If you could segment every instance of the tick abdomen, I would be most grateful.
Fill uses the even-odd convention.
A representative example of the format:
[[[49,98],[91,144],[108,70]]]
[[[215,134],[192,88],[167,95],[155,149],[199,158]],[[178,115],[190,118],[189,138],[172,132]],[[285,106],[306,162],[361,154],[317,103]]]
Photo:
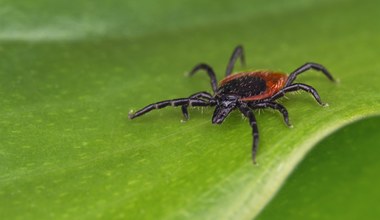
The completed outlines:
[[[267,98],[271,96],[283,88],[287,79],[287,75],[278,72],[264,71],[255,71],[253,72],[244,72],[231,75],[227,77],[220,82],[220,86],[217,93],[220,94],[228,94],[240,96],[240,100],[259,100]]]

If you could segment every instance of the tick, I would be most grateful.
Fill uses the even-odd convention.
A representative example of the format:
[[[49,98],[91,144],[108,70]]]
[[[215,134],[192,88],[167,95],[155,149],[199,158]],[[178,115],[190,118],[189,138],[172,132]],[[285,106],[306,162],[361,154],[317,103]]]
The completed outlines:
[[[237,109],[247,118],[252,129],[253,140],[252,147],[252,159],[255,164],[255,160],[258,147],[259,139],[259,132],[255,116],[253,110],[257,109],[270,108],[279,111],[282,115],[287,126],[291,127],[289,120],[287,108],[275,101],[282,97],[287,93],[302,90],[310,93],[321,106],[325,106],[316,90],[312,86],[301,83],[294,83],[297,76],[302,73],[311,69],[322,72],[330,81],[336,81],[325,67],[317,63],[309,62],[301,66],[288,75],[281,72],[266,70],[261,70],[241,72],[235,74],[231,74],[236,61],[240,58],[242,65],[245,66],[244,52],[243,47],[239,45],[234,50],[227,66],[226,71],[225,78],[220,81],[218,86],[215,73],[209,65],[202,63],[198,64],[191,70],[190,75],[194,74],[200,70],[206,71],[211,80],[212,94],[208,92],[204,91],[196,93],[186,98],[180,98],[158,102],[148,105],[134,113],[129,113],[129,118],[133,119],[151,111],[155,109],[160,109],[169,106],[175,107],[180,106],[182,113],[187,120],[189,118],[188,107],[205,106],[216,106],[212,118],[212,124],[222,124],[231,111]]]

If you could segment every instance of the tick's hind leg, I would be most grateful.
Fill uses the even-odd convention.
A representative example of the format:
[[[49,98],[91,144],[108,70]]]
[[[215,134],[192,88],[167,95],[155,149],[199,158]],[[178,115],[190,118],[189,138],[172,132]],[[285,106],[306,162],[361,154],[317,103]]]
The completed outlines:
[[[248,104],[250,108],[254,109],[263,108],[268,108],[268,107],[278,111],[282,114],[284,121],[288,127],[292,127],[292,126],[289,121],[289,118],[287,109],[282,105],[278,103],[274,102],[266,101],[268,102],[254,103],[250,103]]]
[[[241,62],[242,66],[245,66],[245,59],[243,47],[240,45],[238,45],[234,50],[231,56],[228,64],[226,70],[226,76],[229,76],[232,72],[235,64],[238,58],[240,57]]]
[[[201,70],[205,70],[208,74],[210,78],[210,81],[213,92],[216,93],[217,89],[217,80],[215,74],[215,73],[212,68],[209,65],[202,63],[197,65],[190,71],[189,75],[191,76],[194,75],[197,71]]]
[[[211,104],[203,100],[187,98],[178,98],[180,99],[167,100],[151,104],[141,109],[134,113],[130,113],[129,116],[130,119],[133,119],[140,116],[145,114],[155,109],[160,109],[169,106],[173,106],[173,107],[186,105],[189,106],[208,106]]]
[[[301,90],[303,90],[310,93],[319,104],[323,106],[325,106],[328,104],[323,103],[318,93],[312,86],[300,83],[295,83],[297,84],[293,84],[282,89],[274,95],[268,100],[273,101],[284,96],[286,94],[284,93],[291,92]]]
[[[290,74],[287,81],[285,85],[285,87],[291,85],[298,75],[308,70],[313,69],[319,71],[320,71],[325,75],[332,81],[335,81],[331,74],[329,72],[325,67],[320,64],[309,62],[294,70],[291,74]]]
[[[244,116],[248,118],[249,120],[250,125],[252,129],[253,142],[252,147],[252,159],[254,164],[256,164],[256,155],[258,147],[259,139],[259,133],[257,123],[255,117],[253,113],[248,106],[239,106],[239,110],[244,114]]]

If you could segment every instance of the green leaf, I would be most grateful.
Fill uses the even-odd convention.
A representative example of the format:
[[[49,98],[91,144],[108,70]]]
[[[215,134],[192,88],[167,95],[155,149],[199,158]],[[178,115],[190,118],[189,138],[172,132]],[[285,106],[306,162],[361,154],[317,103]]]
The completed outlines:
[[[31,2],[3,1],[0,13],[4,19],[0,19],[0,112],[0,213],[7,219],[95,218],[162,219],[249,219],[257,215],[273,196],[293,169],[316,143],[337,129],[353,121],[380,113],[380,96],[378,92],[380,64],[376,60],[380,46],[377,12],[379,8],[370,1],[319,1],[307,0],[290,3],[261,1],[219,2],[216,6],[204,1],[178,2],[163,1],[157,2],[79,1],[73,2],[40,0]],[[321,73],[309,71],[297,79],[315,87],[329,107],[323,109],[307,94],[290,95],[281,101],[287,108],[294,128],[286,128],[278,112],[264,111],[256,114],[260,131],[260,143],[256,167],[251,162],[251,129],[236,111],[220,126],[211,125],[212,109],[190,110],[190,120],[183,124],[180,109],[165,109],[153,112],[132,121],[128,120],[128,112],[156,101],[187,96],[198,91],[210,90],[208,76],[199,74],[191,78],[182,75],[200,61],[213,65],[220,80],[232,49],[239,43],[244,44],[248,66],[254,69],[270,69],[290,72],[308,60],[324,64],[340,82],[336,84],[329,82]]]
[[[378,132],[380,128],[380,117],[372,117],[352,124],[339,130],[315,146],[294,171],[276,196],[265,208],[260,214],[257,219],[375,219],[379,218],[380,214],[377,201],[380,195],[380,188],[379,190],[380,179],[377,174],[380,168],[380,162],[378,158],[379,152],[379,143]]]

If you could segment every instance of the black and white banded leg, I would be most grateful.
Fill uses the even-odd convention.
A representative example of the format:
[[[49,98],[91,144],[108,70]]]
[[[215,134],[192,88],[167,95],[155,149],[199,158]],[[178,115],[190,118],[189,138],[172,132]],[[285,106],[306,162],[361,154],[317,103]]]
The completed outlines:
[[[290,74],[285,85],[285,87],[291,85],[298,75],[308,70],[313,69],[319,71],[320,71],[325,75],[332,81],[336,81],[335,80],[326,68],[320,64],[316,63],[308,62],[295,70]]]
[[[254,103],[248,103],[249,107],[252,109],[256,109],[269,108],[267,107],[274,109],[274,110],[278,110],[282,115],[285,123],[288,127],[292,127],[292,126],[289,121],[289,118],[287,109],[282,105],[278,103],[274,102],[266,101],[268,102]]]
[[[168,100],[162,101],[148,105],[134,113],[130,113],[129,116],[130,120],[131,119],[138,117],[147,113],[155,109],[160,109],[169,106],[173,106],[173,107],[186,105],[189,106],[208,106],[211,104],[210,103],[203,100],[188,98],[180,98],[178,99]]]
[[[201,70],[205,70],[208,74],[210,78],[210,81],[213,92],[216,93],[217,89],[217,81],[215,73],[211,67],[207,64],[202,63],[197,65],[190,71],[189,75],[191,76],[194,75],[197,71]]]
[[[229,76],[232,72],[235,64],[237,60],[240,56],[241,64],[244,68],[245,64],[245,59],[243,47],[240,45],[238,45],[234,50],[231,56],[226,69],[226,76]]]
[[[259,133],[257,124],[256,119],[252,111],[249,107],[245,105],[242,105],[238,107],[242,114],[249,119],[249,122],[252,129],[253,142],[252,147],[252,155],[253,163],[256,164],[256,154],[258,149],[259,137]]]
[[[268,100],[273,101],[284,96],[286,92],[292,92],[296,91],[301,90],[305,91],[311,94],[318,103],[323,106],[327,106],[327,104],[322,102],[320,97],[318,93],[312,86],[300,83],[296,83],[288,86],[282,89],[274,95]]]
[[[215,101],[211,94],[207,92],[198,92],[200,93],[196,93],[190,96],[189,98],[194,99],[200,99],[210,103],[210,106],[212,106]],[[189,118],[188,109],[188,105],[182,105],[181,108],[181,110],[186,120],[190,119]]]

